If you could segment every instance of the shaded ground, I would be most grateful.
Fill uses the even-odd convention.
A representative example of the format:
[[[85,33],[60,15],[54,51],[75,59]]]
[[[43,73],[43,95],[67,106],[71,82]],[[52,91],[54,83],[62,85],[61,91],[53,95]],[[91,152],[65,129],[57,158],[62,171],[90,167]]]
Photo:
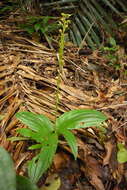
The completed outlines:
[[[64,72],[66,77],[61,84],[61,103],[58,110],[60,114],[71,109],[79,109],[90,108],[100,110],[107,115],[109,119],[104,126],[105,130],[92,127],[88,129],[82,129],[73,131],[77,137],[79,151],[78,160],[74,161],[70,151],[65,142],[61,141],[51,169],[40,180],[39,185],[45,184],[44,189],[48,189],[55,181],[60,180],[61,185],[52,190],[79,190],[122,190],[127,189],[127,165],[118,163],[116,158],[117,148],[117,143],[121,142],[126,144],[127,138],[127,133],[126,129],[127,121],[127,78],[124,72],[127,62],[127,58],[125,55],[124,48],[120,47],[118,53],[120,56],[119,63],[121,67],[118,71],[113,67],[109,66],[104,56],[98,51],[90,52],[85,49],[79,54],[77,48],[70,44],[65,47],[65,63]],[[26,162],[34,156],[35,151],[28,151],[27,147],[31,142],[17,142],[11,143],[6,139],[11,136],[17,136],[16,129],[24,127],[15,119],[15,113],[20,110],[27,110],[45,115],[54,121],[56,79],[58,63],[57,52],[49,49],[42,44],[29,39],[23,36],[21,31],[14,26],[13,22],[10,17],[10,20],[0,21],[0,114],[3,118],[1,124],[0,145],[5,147],[11,154],[15,162],[15,166],[18,173],[22,175],[26,175]],[[45,182],[48,176],[55,178],[48,181],[50,182]]]

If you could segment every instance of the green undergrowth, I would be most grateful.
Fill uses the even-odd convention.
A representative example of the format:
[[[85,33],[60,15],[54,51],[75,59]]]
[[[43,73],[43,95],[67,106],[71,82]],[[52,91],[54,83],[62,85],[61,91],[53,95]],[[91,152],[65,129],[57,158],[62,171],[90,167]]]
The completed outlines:
[[[121,64],[121,60],[122,60],[126,59],[127,55],[125,53],[123,54],[122,52],[122,55],[120,49],[122,48],[117,42],[115,39],[115,38],[110,37],[110,39],[109,37],[106,44],[108,45],[103,46],[101,49],[103,55],[107,60],[108,67],[109,66],[113,68],[117,71],[119,71],[123,72],[123,75],[127,75],[127,71],[126,67],[124,68],[123,69],[123,64]]]
[[[40,39],[43,38],[45,39],[43,40],[46,40],[50,48],[53,49],[52,42],[53,41],[52,34],[57,31],[58,31],[60,27],[59,23],[59,19],[58,17],[46,16],[27,16],[27,17],[23,22],[22,24],[18,24],[18,26],[26,31],[30,36],[35,35],[39,37]]]

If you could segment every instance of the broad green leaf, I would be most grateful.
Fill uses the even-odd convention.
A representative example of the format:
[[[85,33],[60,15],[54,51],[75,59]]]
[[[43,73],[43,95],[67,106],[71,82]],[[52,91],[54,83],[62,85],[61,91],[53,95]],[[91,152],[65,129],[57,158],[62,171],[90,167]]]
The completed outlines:
[[[20,129],[18,129],[17,132],[21,133],[19,134],[25,137],[29,137],[26,139],[30,138],[28,139],[32,139],[38,142],[42,143],[44,141],[43,132],[44,131],[40,132],[34,132],[30,129],[24,128]]]
[[[31,181],[33,181],[35,174],[37,166],[37,162],[39,157],[39,154],[37,154],[32,160],[28,162],[28,175]],[[35,182],[34,180],[34,183],[37,183],[37,181]]]
[[[47,134],[53,130],[53,126],[49,119],[43,115],[41,115],[29,112],[20,112],[16,114],[16,116],[17,118],[31,129],[36,132],[38,132],[42,134],[42,136],[46,136]]]
[[[16,177],[13,164],[12,159],[11,159],[9,154],[8,153],[4,148],[0,147],[0,189],[3,190],[16,190]]]
[[[54,130],[53,125],[53,123],[45,116],[41,114],[36,114],[36,116],[45,126],[46,127],[47,127],[49,131],[53,131]]]
[[[29,176],[32,182],[37,183],[42,174],[49,168],[52,162],[54,154],[55,154],[57,148],[58,142],[58,138],[57,134],[53,133],[51,135],[50,133],[48,139],[45,143],[45,145],[43,145],[43,147],[40,153],[34,158],[29,162],[28,171]]]
[[[36,133],[34,132],[30,129],[24,128],[20,128],[22,129],[17,129],[17,132],[21,134],[20,135],[27,137],[30,137],[28,138],[32,137],[33,133]]]
[[[69,145],[71,149],[75,159],[77,158],[78,150],[77,145],[76,138],[73,133],[66,129],[64,130],[62,130],[61,133],[64,137]]]
[[[18,176],[17,174],[16,179],[16,184],[17,182],[16,188],[17,186],[16,190],[39,190],[36,185],[31,182],[28,178],[22,176]]]
[[[89,127],[93,126],[97,126],[107,119],[107,117],[102,113],[98,111],[94,110],[90,110],[84,109],[86,110],[73,110],[65,113],[59,117],[56,121],[56,128],[58,132],[59,132],[64,129],[73,129]]]
[[[118,143],[117,147],[118,145],[117,159],[119,163],[123,163],[127,162],[127,150],[123,144],[122,143]]]

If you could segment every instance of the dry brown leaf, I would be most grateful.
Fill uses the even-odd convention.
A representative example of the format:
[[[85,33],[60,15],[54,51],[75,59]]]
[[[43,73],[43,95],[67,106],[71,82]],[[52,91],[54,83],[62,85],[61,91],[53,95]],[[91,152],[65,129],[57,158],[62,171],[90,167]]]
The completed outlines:
[[[109,141],[105,143],[106,154],[103,160],[103,164],[104,166],[109,164],[110,162],[111,157],[114,145],[113,144],[111,141]]]
[[[57,153],[55,154],[53,162],[56,169],[57,170],[58,170],[66,166],[66,164],[69,160],[69,159],[68,155],[63,152],[59,152],[61,153]]]
[[[105,190],[104,185],[102,181],[102,168],[100,166],[99,162],[94,158],[90,156],[87,156],[86,161],[86,166],[85,166],[81,169],[84,171],[84,175],[87,175],[88,178],[90,183],[92,184],[90,185],[93,185],[96,190]]]

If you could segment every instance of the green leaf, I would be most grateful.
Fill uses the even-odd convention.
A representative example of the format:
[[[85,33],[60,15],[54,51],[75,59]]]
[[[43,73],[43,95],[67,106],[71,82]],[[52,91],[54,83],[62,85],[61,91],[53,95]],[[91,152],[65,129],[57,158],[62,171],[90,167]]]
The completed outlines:
[[[64,130],[62,130],[61,133],[64,137],[69,145],[71,149],[75,159],[77,158],[78,150],[76,139],[76,138],[73,133],[66,129]]]
[[[31,146],[27,149],[31,150],[43,148],[41,147],[44,145],[40,144],[36,144]]]
[[[56,128],[58,132],[59,132],[64,129],[73,129],[89,127],[93,126],[97,126],[107,119],[107,117],[102,113],[98,111],[94,110],[90,110],[84,109],[86,110],[73,110],[65,113],[59,117],[56,121]]]
[[[34,30],[33,26],[27,26],[23,28],[25,29],[24,30],[28,32],[28,34],[32,35],[35,31]]]
[[[16,179],[17,185],[15,186],[17,186],[16,190],[39,190],[36,185],[31,182],[28,178],[22,176],[18,176],[17,174]]]
[[[49,25],[48,21],[53,18],[50,16],[44,16],[43,19],[43,26],[48,26]]]
[[[4,148],[0,147],[0,189],[3,190],[16,190],[16,177],[13,164],[12,159],[11,159],[9,154],[8,153]]]
[[[35,156],[35,158],[34,156],[32,160],[28,162],[28,175],[31,181],[33,181],[35,174],[37,166],[38,168],[37,164],[39,163],[37,163],[39,156],[39,154]],[[37,183],[38,179],[37,180],[35,179],[34,183]]]
[[[22,136],[29,137],[29,138],[33,136],[33,131],[30,129],[24,128],[20,128],[22,129],[17,129],[17,132],[21,134]]]
[[[45,124],[45,127],[49,130],[47,131],[52,132],[54,130],[53,125],[53,123],[45,116],[41,114],[40,116],[40,114],[36,114],[36,117],[41,121],[44,126]]]
[[[119,163],[123,163],[127,162],[127,150],[123,144],[122,143],[118,143],[117,146],[118,146],[117,159]]]
[[[30,138],[38,142],[42,143],[44,140],[43,134],[40,132],[34,132],[30,129],[25,128],[19,129],[18,128],[17,132],[21,133],[19,134],[25,137],[29,137],[26,139]]]
[[[45,137],[48,133],[53,131],[53,126],[49,119],[43,115],[41,115],[29,112],[20,112],[16,114],[16,116],[20,121],[26,125],[31,129],[36,132],[37,132],[41,133],[42,137]]]
[[[109,40],[110,45],[114,47],[116,47],[116,40],[114,38],[110,37]]]
[[[41,29],[42,25],[40,23],[36,23],[34,26],[36,32],[37,32]]]
[[[45,34],[44,33],[46,32],[46,28],[41,27],[40,29],[41,33]]]
[[[58,138],[57,134],[53,133],[52,134],[48,134],[50,135],[46,138],[48,138],[44,145],[43,146],[43,147],[40,153],[29,162],[28,170],[28,174],[32,182],[37,183],[42,174],[49,168],[52,162],[54,154],[55,154],[58,144]]]

